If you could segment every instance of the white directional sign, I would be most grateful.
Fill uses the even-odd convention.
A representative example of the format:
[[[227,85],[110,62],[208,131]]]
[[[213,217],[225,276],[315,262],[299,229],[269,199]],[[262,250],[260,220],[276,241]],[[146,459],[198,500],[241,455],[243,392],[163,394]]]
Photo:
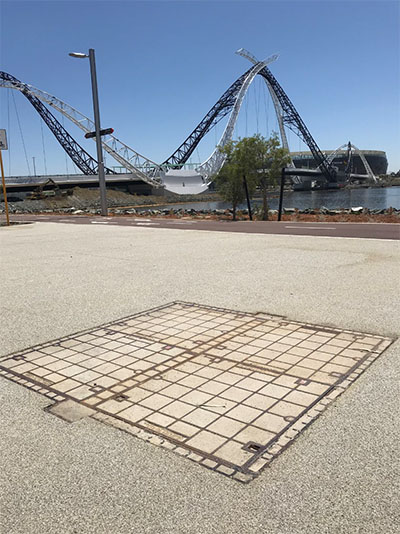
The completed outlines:
[[[0,150],[7,150],[8,148],[7,142],[6,131],[5,129],[0,129]]]

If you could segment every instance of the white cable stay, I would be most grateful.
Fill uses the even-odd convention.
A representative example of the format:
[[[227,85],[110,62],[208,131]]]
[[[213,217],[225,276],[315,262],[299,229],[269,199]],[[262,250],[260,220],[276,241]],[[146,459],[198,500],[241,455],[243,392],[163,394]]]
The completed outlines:
[[[156,187],[162,186],[162,176],[164,172],[160,165],[140,154],[111,134],[102,137],[102,145],[105,151],[136,177]],[[30,93],[59,112],[86,133],[95,131],[95,126],[93,121],[71,106],[54,96],[46,92],[27,84],[7,81],[0,81],[0,86],[15,89],[22,91],[28,89]]]
[[[196,168],[196,170],[203,178],[206,184],[211,183],[213,179],[222,167],[226,159],[226,155],[222,153],[220,149],[227,145],[231,141],[238,116],[244,97],[250,85],[258,73],[268,64],[276,60],[278,56],[276,54],[263,61],[259,62],[251,69],[243,83],[236,97],[235,103],[232,109],[226,126],[217,146],[208,159]]]

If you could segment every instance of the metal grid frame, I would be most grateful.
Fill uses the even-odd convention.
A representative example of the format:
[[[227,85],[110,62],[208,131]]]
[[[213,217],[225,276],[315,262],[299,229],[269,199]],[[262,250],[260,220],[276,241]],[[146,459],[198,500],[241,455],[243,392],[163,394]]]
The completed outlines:
[[[125,430],[149,441],[173,450],[205,466],[244,482],[248,482],[281,451],[391,343],[389,338],[291,321],[278,316],[240,312],[178,301],[52,341],[0,358],[0,375],[17,382],[46,396],[56,402],[70,399],[95,410],[94,418]],[[220,429],[222,422],[231,424],[230,437]],[[265,429],[258,421],[274,422],[275,429]],[[182,428],[198,429],[190,436],[183,434]],[[310,352],[323,360],[311,359],[314,369],[310,369]],[[214,440],[216,446],[209,449],[207,438]],[[264,404],[268,397],[271,405]]]

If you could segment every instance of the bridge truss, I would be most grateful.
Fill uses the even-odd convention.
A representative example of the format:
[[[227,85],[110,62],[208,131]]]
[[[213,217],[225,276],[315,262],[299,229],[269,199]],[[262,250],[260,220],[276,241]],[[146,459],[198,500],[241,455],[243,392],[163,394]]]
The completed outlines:
[[[259,61],[248,51],[240,49],[237,53],[250,60],[254,65],[249,69],[232,84],[191,133],[166,161],[159,164],[140,154],[111,134],[102,138],[103,148],[122,166],[135,177],[156,187],[168,187],[167,173],[172,172],[179,173],[180,168],[186,163],[204,136],[226,116],[230,114],[227,124],[216,148],[207,160],[196,168],[196,173],[202,179],[205,189],[224,164],[225,157],[218,148],[227,144],[232,138],[237,119],[245,94],[256,76],[260,75],[266,83],[272,98],[278,120],[283,147],[289,149],[284,126],[288,127],[302,139],[309,148],[318,166],[326,181],[331,183],[337,181],[336,170],[332,164],[333,158],[327,158],[320,149],[287,95],[267,66],[271,62],[276,60],[277,54],[263,61]],[[86,133],[95,130],[93,121],[71,106],[52,95],[18,80],[10,74],[0,71],[0,86],[19,90],[31,103],[76,165],[85,174],[97,174],[97,161],[80,146],[57,120],[44,104],[50,105]],[[373,176],[372,172],[362,155],[363,162],[368,174]],[[114,172],[107,168],[108,173]]]

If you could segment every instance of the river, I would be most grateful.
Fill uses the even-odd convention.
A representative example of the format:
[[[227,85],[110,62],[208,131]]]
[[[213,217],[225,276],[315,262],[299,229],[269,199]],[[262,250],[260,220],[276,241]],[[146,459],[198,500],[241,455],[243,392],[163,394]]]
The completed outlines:
[[[370,209],[386,209],[390,207],[400,209],[400,186],[395,187],[349,189],[331,190],[285,192],[283,206],[287,208],[295,208],[302,210],[309,208],[316,209],[324,207],[330,209],[347,209],[353,207],[364,207]],[[197,202],[172,204],[157,206],[157,209],[184,209],[207,210],[224,209],[232,207],[229,203],[217,201],[212,202]],[[269,197],[269,208],[273,210],[278,208],[278,195],[274,194]],[[255,206],[261,203],[261,199],[254,199],[251,204]],[[239,208],[246,208],[248,204],[242,204]],[[137,207],[139,212],[141,207]],[[141,208],[145,210],[150,208]]]

